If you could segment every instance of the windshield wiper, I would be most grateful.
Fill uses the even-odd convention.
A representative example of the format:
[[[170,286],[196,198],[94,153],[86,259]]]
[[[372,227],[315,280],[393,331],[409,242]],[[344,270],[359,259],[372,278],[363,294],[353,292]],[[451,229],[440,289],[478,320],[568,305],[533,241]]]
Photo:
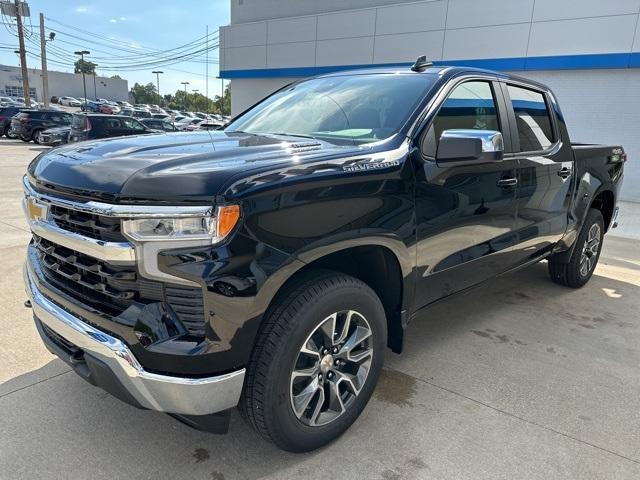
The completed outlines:
[[[303,138],[316,139],[316,137],[310,135],[300,134],[296,134],[284,132],[267,132],[264,134],[271,135],[277,135],[281,136],[298,137]]]

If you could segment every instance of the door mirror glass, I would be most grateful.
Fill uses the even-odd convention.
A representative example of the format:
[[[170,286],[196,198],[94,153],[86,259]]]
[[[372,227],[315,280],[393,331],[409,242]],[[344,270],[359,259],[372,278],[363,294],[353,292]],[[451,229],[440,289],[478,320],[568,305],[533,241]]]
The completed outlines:
[[[439,140],[436,155],[436,161],[439,163],[467,163],[490,162],[502,160],[504,149],[503,137],[500,132],[493,130],[459,129],[444,130]]]

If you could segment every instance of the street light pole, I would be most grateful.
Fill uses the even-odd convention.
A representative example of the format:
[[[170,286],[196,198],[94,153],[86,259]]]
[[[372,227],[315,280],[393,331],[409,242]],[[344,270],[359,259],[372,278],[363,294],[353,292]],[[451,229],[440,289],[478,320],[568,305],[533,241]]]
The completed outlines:
[[[86,50],[81,50],[83,51],[77,51],[73,53],[76,55],[80,55],[82,63],[82,69],[81,67],[82,72],[83,82],[84,102],[85,110],[86,112],[86,104],[87,100],[86,95],[86,83],[84,67],[84,55],[88,55],[91,53],[90,52]]]
[[[184,111],[187,111],[187,102],[186,104],[187,96],[187,84],[188,86],[190,82],[186,81],[185,82],[181,82],[182,85],[184,85],[184,94],[183,107]]]
[[[157,80],[157,86],[158,102],[158,106],[161,107],[161,99],[159,83],[159,75],[165,72],[161,71],[152,71],[153,74],[156,74]]]
[[[94,100],[98,99],[97,98],[97,94],[96,79],[96,73],[94,69],[93,79],[94,87]]]

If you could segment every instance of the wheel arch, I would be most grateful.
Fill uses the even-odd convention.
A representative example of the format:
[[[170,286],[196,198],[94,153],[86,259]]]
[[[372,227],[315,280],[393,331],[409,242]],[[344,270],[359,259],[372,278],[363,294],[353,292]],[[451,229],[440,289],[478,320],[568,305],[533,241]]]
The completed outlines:
[[[614,214],[615,204],[615,195],[612,189],[604,187],[600,189],[594,197],[590,204],[589,208],[594,208],[598,210],[602,213],[605,223],[605,232],[609,229]]]
[[[322,248],[301,252],[288,275],[277,280],[279,285],[271,285],[266,291],[276,292],[269,301],[264,310],[264,317],[274,305],[303,279],[315,270],[330,270],[350,275],[366,283],[379,297],[385,310],[388,334],[387,344],[396,354],[402,351],[404,328],[406,324],[406,312],[413,290],[412,273],[408,250],[402,245],[403,250],[387,238],[383,239],[365,241],[361,240],[333,245],[332,249]]]

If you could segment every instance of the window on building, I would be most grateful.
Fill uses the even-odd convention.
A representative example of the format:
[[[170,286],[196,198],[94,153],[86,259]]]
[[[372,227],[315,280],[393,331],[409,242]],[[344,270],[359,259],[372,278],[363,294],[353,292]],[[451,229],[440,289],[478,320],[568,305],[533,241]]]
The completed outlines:
[[[16,97],[23,98],[23,90],[22,86],[5,85],[5,95],[12,97]],[[30,98],[36,99],[36,88],[30,88]]]
[[[521,152],[544,150],[552,145],[554,138],[552,125],[547,105],[543,94],[539,92],[525,88],[508,85],[508,90],[515,115]]]
[[[427,133],[424,140],[423,147],[424,154],[430,157],[435,157],[439,138],[445,130],[457,129],[500,130],[498,114],[494,94],[490,83],[486,81],[470,81],[461,84],[455,88],[444,102]]]

